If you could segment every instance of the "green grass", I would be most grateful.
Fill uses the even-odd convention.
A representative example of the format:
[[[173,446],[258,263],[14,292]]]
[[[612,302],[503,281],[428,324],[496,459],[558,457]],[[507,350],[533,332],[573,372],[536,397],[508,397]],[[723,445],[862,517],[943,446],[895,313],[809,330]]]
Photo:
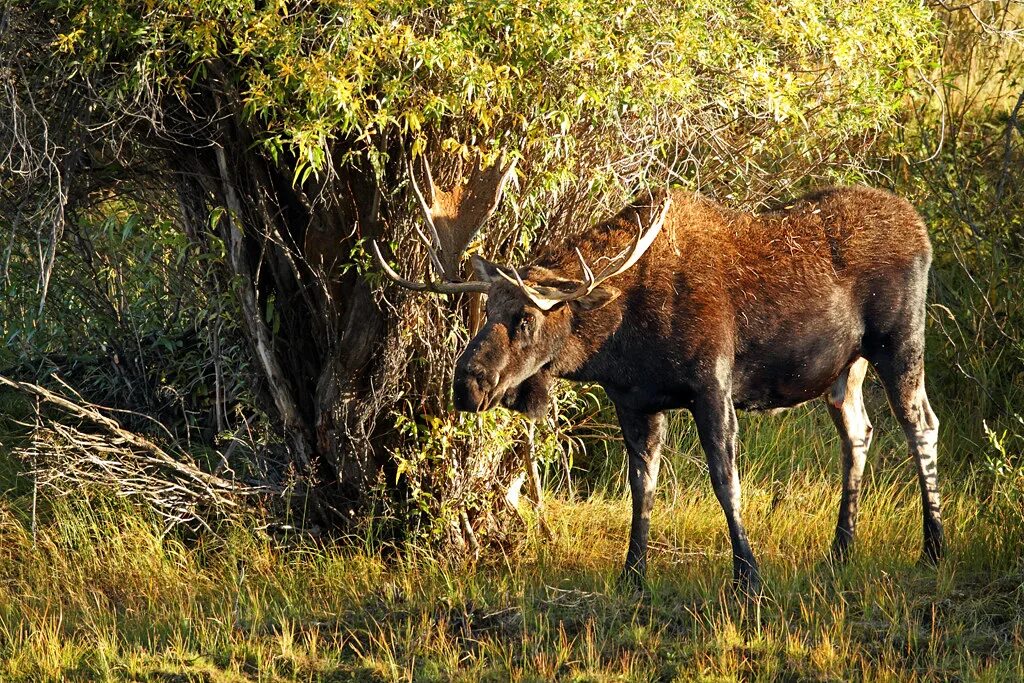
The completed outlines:
[[[1024,566],[1019,549],[1024,530],[1021,511],[1010,503],[988,508],[978,492],[985,489],[966,467],[946,467],[943,484],[950,553],[938,570],[916,565],[921,529],[917,487],[903,444],[876,392],[871,402],[878,438],[871,457],[857,553],[846,568],[825,562],[838,501],[837,445],[821,407],[770,417],[744,418],[744,512],[770,596],[755,610],[732,595],[725,521],[707,482],[687,419],[674,422],[671,458],[654,518],[649,594],[639,600],[621,595],[614,588],[628,528],[628,504],[616,475],[618,450],[586,476],[599,483],[588,497],[571,500],[554,493],[547,506],[553,541],[530,532],[517,546],[489,552],[477,565],[460,564],[414,548],[387,559],[353,545],[320,546],[297,539],[278,542],[255,530],[235,529],[185,542],[166,535],[143,513],[114,500],[47,500],[32,531],[31,488],[9,468],[0,472],[7,494],[0,499],[0,680],[282,681],[405,680],[1018,680],[1024,677]]]

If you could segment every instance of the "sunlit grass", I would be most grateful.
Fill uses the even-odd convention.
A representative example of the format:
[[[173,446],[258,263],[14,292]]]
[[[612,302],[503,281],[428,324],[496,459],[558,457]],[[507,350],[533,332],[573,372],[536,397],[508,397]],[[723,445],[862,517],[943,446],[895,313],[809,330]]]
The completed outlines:
[[[1024,570],[1018,550],[1024,524],[1018,511],[985,509],[974,481],[953,468],[944,479],[950,555],[937,570],[917,565],[921,528],[917,487],[903,443],[883,413],[874,418],[880,432],[869,470],[857,552],[848,566],[835,568],[826,559],[838,501],[835,443],[821,410],[806,409],[783,416],[744,419],[744,514],[765,575],[768,598],[758,606],[746,605],[731,593],[728,536],[685,419],[672,426],[673,450],[654,517],[649,595],[637,600],[614,590],[628,528],[629,505],[614,477],[614,451],[598,493],[582,500],[551,496],[547,513],[554,540],[530,533],[516,547],[491,551],[473,567],[413,547],[386,559],[351,546],[319,546],[296,539],[274,541],[256,530],[234,529],[188,541],[165,535],[145,514],[116,501],[49,500],[32,534],[31,489],[7,476],[7,495],[0,499],[0,680],[286,681],[291,680],[805,680],[1018,679],[1024,675]]]

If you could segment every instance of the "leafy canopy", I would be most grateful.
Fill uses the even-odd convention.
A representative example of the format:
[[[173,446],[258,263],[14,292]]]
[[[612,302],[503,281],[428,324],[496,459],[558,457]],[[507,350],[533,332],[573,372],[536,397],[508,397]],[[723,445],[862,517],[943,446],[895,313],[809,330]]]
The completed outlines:
[[[428,131],[440,132],[448,150],[466,153],[470,147],[517,149],[554,168],[582,152],[603,151],[610,165],[738,127],[755,134],[754,146],[796,139],[849,138],[887,125],[901,108],[908,88],[907,74],[927,68],[934,58],[935,21],[920,0],[699,0],[684,2],[629,0],[463,0],[442,6],[420,0],[372,0],[305,2],[237,0],[53,0],[71,21],[55,44],[83,75],[104,73],[103,104],[116,112],[144,97],[176,99],[187,104],[198,82],[213,83],[237,99],[257,141],[275,158],[285,149],[298,160],[296,173],[320,172],[332,161],[329,153],[340,140],[347,154],[374,155],[382,136],[398,133],[413,138],[421,149]]]

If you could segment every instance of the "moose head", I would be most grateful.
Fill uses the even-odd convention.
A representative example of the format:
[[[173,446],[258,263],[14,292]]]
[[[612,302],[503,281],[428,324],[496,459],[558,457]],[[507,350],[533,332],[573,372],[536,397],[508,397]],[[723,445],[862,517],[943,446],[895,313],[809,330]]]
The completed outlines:
[[[577,318],[614,301],[622,293],[607,281],[634,265],[651,245],[665,221],[671,200],[666,200],[646,227],[637,216],[637,232],[634,241],[616,255],[602,258],[603,265],[595,272],[576,249],[581,276],[573,277],[538,266],[515,268],[496,264],[474,255],[471,260],[476,279],[464,282],[458,275],[458,263],[467,245],[497,207],[515,163],[498,163],[484,170],[478,157],[466,179],[457,182],[450,191],[441,190],[434,182],[428,161],[422,156],[427,193],[421,190],[411,161],[407,162],[410,184],[417,199],[426,229],[416,227],[419,238],[427,245],[431,264],[443,280],[415,282],[401,278],[386,262],[376,242],[372,248],[384,272],[398,284],[410,290],[450,294],[469,293],[487,294],[485,322],[457,360],[453,388],[455,408],[462,411],[484,411],[502,405],[536,419],[546,411],[552,378],[551,365],[563,352],[567,342],[579,327]]]

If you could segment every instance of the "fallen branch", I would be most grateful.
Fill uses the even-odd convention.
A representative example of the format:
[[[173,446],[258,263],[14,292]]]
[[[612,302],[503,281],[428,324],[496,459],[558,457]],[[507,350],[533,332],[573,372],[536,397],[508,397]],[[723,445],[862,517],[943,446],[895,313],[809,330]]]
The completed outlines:
[[[0,385],[41,400],[84,422],[101,427],[101,433],[86,432],[76,427],[40,414],[27,445],[15,449],[15,454],[24,461],[34,464],[32,472],[38,483],[66,496],[88,484],[113,491],[118,496],[144,500],[171,525],[194,523],[209,529],[211,520],[232,518],[238,513],[240,498],[263,492],[261,488],[217,476],[201,469],[187,452],[177,449],[166,450],[149,439],[124,429],[116,420],[104,414],[93,404],[72,401],[41,386],[0,376]]]

